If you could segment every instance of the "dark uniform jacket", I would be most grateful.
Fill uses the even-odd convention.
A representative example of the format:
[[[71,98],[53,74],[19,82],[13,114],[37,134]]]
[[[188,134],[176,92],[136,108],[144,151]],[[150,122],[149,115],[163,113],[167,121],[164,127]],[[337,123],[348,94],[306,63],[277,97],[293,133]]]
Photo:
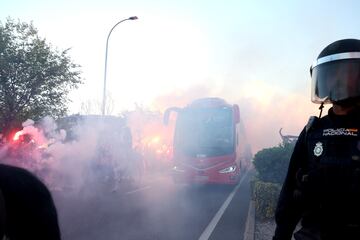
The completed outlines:
[[[302,239],[360,239],[360,132],[360,109],[356,109],[347,115],[335,115],[331,108],[327,116],[320,119],[314,118],[302,131],[296,144],[290,162],[288,170],[280,195],[275,215],[276,227],[274,240],[290,240],[295,228],[300,220],[305,233],[310,233],[311,237]]]

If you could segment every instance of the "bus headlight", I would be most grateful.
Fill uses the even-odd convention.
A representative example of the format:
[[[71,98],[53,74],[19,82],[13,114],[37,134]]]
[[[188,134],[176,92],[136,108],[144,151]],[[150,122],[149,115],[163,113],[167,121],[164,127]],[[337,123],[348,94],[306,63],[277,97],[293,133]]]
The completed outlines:
[[[223,169],[218,172],[220,173],[231,173],[235,171],[236,169],[236,165],[234,165]]]
[[[173,169],[173,171],[178,172],[184,172],[184,169],[183,168],[178,166],[174,166]]]

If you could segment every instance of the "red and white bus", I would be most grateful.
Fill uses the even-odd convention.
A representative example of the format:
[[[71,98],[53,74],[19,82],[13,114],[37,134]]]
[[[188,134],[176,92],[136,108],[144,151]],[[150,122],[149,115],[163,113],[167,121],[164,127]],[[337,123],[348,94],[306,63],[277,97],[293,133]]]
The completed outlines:
[[[249,167],[251,159],[251,152],[250,147],[246,142],[246,138],[244,128],[240,118],[239,106],[228,104],[225,100],[218,98],[202,98],[194,101],[184,108],[172,107],[167,109],[164,114],[164,124],[168,124],[170,115],[173,110],[177,114],[174,137],[174,149],[173,160],[174,166],[172,172],[174,181],[178,183],[206,183],[235,184],[239,181],[240,175],[245,169]]]

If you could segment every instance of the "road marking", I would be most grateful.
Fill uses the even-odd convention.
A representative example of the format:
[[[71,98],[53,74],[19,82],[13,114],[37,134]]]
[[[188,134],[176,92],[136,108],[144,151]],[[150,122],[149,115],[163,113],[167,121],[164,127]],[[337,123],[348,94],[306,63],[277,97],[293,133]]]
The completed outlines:
[[[144,187],[128,192],[124,193],[127,195],[129,195],[140,191],[145,190],[150,188],[150,186],[144,186]]]
[[[242,178],[239,183],[229,195],[220,208],[211,221],[199,238],[199,240],[207,240],[211,235],[216,226],[227,208],[243,181],[246,177],[248,173],[247,171],[244,176]]]

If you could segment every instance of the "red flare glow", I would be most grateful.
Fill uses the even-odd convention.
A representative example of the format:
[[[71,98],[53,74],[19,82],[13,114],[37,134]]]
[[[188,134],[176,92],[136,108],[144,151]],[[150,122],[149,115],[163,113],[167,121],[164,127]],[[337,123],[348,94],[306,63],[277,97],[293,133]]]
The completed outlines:
[[[23,135],[23,131],[21,130],[17,132],[14,134],[13,140],[15,141],[18,141],[21,135]]]

